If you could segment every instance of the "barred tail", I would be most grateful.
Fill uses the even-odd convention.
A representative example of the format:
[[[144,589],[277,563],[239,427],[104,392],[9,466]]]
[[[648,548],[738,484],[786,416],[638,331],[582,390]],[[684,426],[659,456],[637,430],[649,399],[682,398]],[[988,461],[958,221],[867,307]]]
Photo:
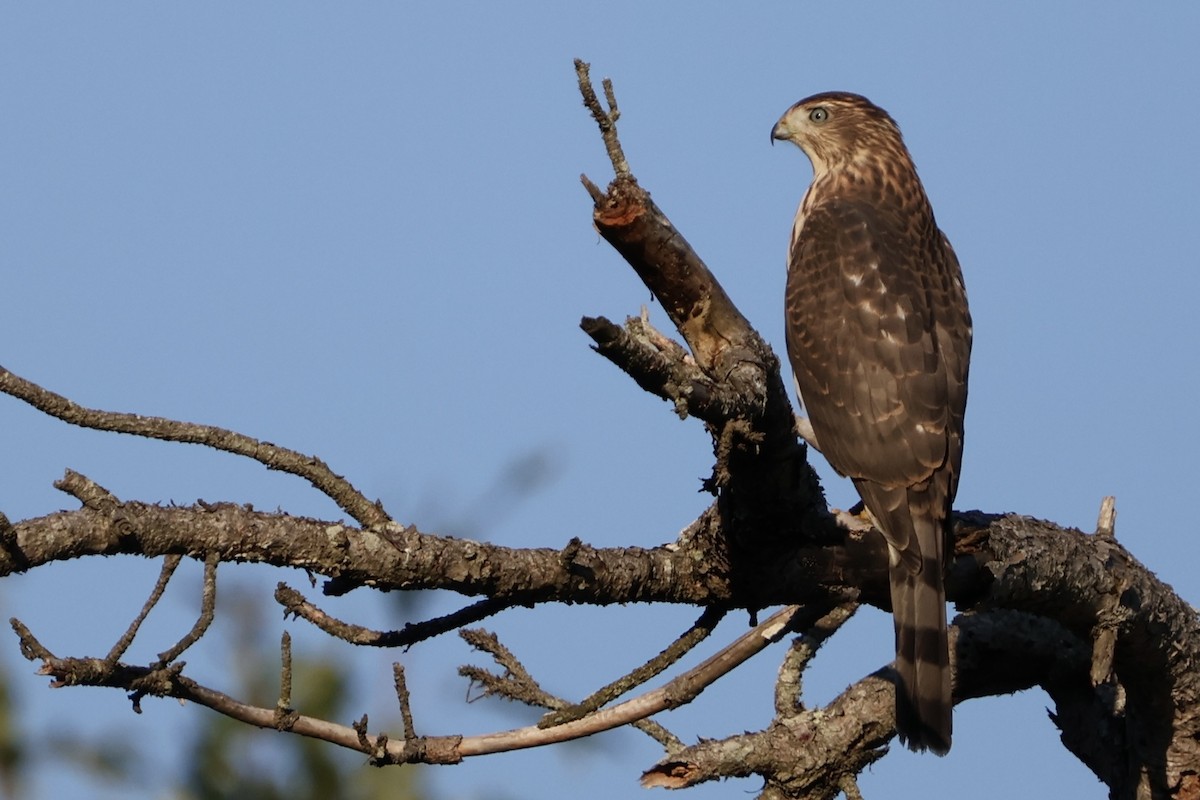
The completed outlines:
[[[948,508],[943,485],[935,481],[920,486],[890,487],[855,478],[855,484],[875,524],[887,541],[890,560],[889,573],[895,631],[897,688],[896,693],[896,727],[901,741],[913,750],[930,750],[942,756],[950,750],[953,706],[943,575],[945,557],[950,546],[944,521]]]
[[[896,714],[898,734],[902,742],[914,750],[930,750],[939,755],[947,753],[951,746],[952,716],[951,673],[949,663],[945,599],[940,558],[925,556],[919,573],[902,561],[890,565],[890,585],[895,628],[896,650],[895,669],[898,675]],[[938,522],[931,520],[917,520],[918,540],[929,541],[919,529],[923,523]]]

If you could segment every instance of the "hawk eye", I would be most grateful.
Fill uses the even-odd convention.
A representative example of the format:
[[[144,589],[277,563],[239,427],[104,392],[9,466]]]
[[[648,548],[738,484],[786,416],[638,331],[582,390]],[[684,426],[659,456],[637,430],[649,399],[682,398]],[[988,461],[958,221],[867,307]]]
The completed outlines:
[[[810,120],[817,123],[821,123],[827,120],[829,116],[828,110],[824,107],[818,107],[811,110],[809,116]]]

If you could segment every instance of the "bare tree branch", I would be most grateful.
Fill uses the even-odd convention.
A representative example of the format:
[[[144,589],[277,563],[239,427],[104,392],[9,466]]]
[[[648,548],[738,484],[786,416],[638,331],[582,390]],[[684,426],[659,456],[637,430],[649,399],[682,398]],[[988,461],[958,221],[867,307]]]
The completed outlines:
[[[785,705],[767,730],[707,741],[668,757],[643,776],[643,785],[680,788],[723,777],[762,775],[781,797],[832,800],[843,788],[842,777],[856,774],[886,753],[886,745],[894,736],[894,688],[890,666],[860,680],[823,708],[806,708],[803,704]],[[1014,691],[1037,685],[1040,676],[1052,675],[1050,682],[1056,689],[1064,683],[1078,682],[1086,676],[1087,650],[1058,625],[1027,615],[1000,612],[957,619],[951,640],[957,657],[955,699]],[[814,635],[821,637],[840,624],[845,611],[839,608],[814,626]],[[778,759],[778,752],[794,753],[794,758]],[[1057,666],[1049,673],[1039,668],[1051,663]],[[994,676],[1006,676],[1002,684],[993,683]],[[1063,636],[1074,645],[1063,648]]]
[[[616,123],[620,116],[611,81],[606,78],[603,82],[608,111],[602,107],[593,89],[589,74],[590,64],[575,58],[574,64],[585,106],[589,109],[599,128],[615,172],[618,176],[629,177],[630,171],[617,135]]]
[[[202,587],[201,611],[191,630],[174,645],[158,655],[158,661],[150,667],[156,669],[167,666],[174,661],[201,638],[211,625],[215,617],[216,595],[216,580],[217,568],[221,560],[216,553],[208,553],[205,558],[205,564]]]
[[[400,707],[406,746],[416,742],[419,738],[415,732],[415,727],[411,708],[410,699],[403,667],[400,663],[396,662],[393,666],[394,684],[398,702]]]
[[[793,617],[810,615],[810,610],[788,607],[778,612],[696,667],[673,679],[661,688],[651,691],[607,709],[599,710],[581,719],[548,728],[532,727],[485,736],[464,738],[460,748],[464,756],[544,745],[579,738],[642,720],[652,715],[690,702],[715,681],[787,633],[795,623]],[[511,670],[516,661],[497,643],[487,642],[486,647],[491,651],[494,647],[501,651],[504,665]]]
[[[726,609],[710,606],[687,631],[656,656],[630,673],[603,687],[579,703],[548,715],[539,722],[539,727],[550,727],[581,718],[597,710],[619,696],[646,682],[664,671],[709,636],[726,613]]]
[[[382,647],[407,647],[419,642],[460,628],[465,625],[476,622],[512,607],[515,603],[491,598],[483,599],[450,614],[417,623],[407,623],[400,631],[377,631],[355,624],[336,619],[305,599],[299,592],[279,582],[275,592],[275,600],[284,607],[285,612],[306,620],[330,635],[356,645]]]
[[[367,753],[388,763],[455,763],[463,757],[554,744],[637,722],[657,712],[689,702],[707,686],[786,633],[797,610],[791,607],[776,614],[694,669],[673,680],[663,688],[576,721],[549,728],[530,727],[475,737],[418,737],[399,745],[381,736],[364,746],[365,733],[358,728],[338,725],[296,713],[280,715],[283,704],[271,709],[251,706],[183,677],[180,666],[148,668],[106,663],[101,659],[57,658],[47,651],[25,627],[13,620],[22,643],[23,654],[44,661],[40,672],[53,676],[58,685],[114,686],[132,690],[136,699],[148,695],[186,699],[248,724],[278,729],[284,719],[287,730]],[[536,689],[536,684],[505,648],[489,636],[476,634],[471,640],[493,653],[516,679]],[[281,704],[288,700],[288,669],[281,684]],[[284,641],[284,664],[289,664],[289,646]]]
[[[364,526],[381,525],[391,520],[379,504],[370,502],[341,476],[337,475],[319,458],[309,456],[218,427],[120,412],[109,412],[86,408],[20,377],[0,365],[0,391],[22,400],[49,415],[71,424],[90,429],[109,431],[174,442],[199,444],[218,450],[245,456],[261,463],[269,469],[290,473],[306,480]]]
[[[137,554],[153,558],[177,553],[200,558],[211,552],[222,560],[254,562],[299,568],[382,590],[437,588],[493,598],[493,604],[521,604],[548,600],[600,604],[653,601],[704,605],[728,603],[738,591],[729,578],[693,556],[709,534],[675,548],[593,548],[575,539],[560,550],[547,548],[521,549],[428,534],[393,524],[377,531],[356,529],[340,523],[259,511],[231,504],[168,507],[126,501],[109,514],[86,509],[52,514],[15,524],[15,552],[0,553],[0,576],[54,561],[89,555]],[[830,596],[829,585],[877,572],[875,581],[885,581],[880,552],[865,548],[854,558],[834,544],[803,554],[794,547],[775,555],[786,559],[771,570],[772,580],[758,582],[751,597],[758,606]]]
[[[77,498],[85,506],[98,511],[111,512],[119,505],[119,500],[114,495],[91,479],[75,471],[68,469],[62,478],[54,483],[55,488]]]
[[[802,701],[803,673],[824,643],[853,616],[859,607],[857,600],[851,600],[836,606],[826,615],[817,621],[794,640],[781,666],[775,689],[775,710],[778,715],[790,715],[803,708]]]
[[[275,728],[281,732],[292,730],[298,715],[292,707],[292,683],[293,677],[292,644],[290,633],[285,630],[281,636],[280,650],[281,668],[279,697],[277,701],[275,712]]]
[[[166,587],[182,560],[179,555],[168,555],[163,560],[163,565],[157,582],[145,604],[137,616],[113,647],[105,658],[106,663],[115,664],[128,649],[134,640],[139,629],[151,610],[156,606],[165,591]]]
[[[642,389],[672,403],[679,417],[692,416],[714,424],[720,424],[751,412],[743,396],[720,385],[699,368],[682,349],[665,349],[651,341],[647,331],[648,323],[642,318],[629,318],[623,328],[602,317],[596,318],[584,317],[580,326],[595,342],[595,350],[632,377]]]

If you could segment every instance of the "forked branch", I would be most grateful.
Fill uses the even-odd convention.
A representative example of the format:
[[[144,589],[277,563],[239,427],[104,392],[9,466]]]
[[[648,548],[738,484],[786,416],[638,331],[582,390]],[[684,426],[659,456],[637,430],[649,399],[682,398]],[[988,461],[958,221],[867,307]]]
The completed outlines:
[[[122,412],[110,412],[83,407],[64,397],[41,387],[0,366],[0,391],[23,401],[51,416],[73,425],[96,430],[115,432],[172,442],[200,444],[214,449],[248,457],[267,467],[303,478],[332,500],[356,521],[367,527],[383,524],[391,520],[379,504],[370,502],[342,476],[336,474],[320,459],[219,427]]]

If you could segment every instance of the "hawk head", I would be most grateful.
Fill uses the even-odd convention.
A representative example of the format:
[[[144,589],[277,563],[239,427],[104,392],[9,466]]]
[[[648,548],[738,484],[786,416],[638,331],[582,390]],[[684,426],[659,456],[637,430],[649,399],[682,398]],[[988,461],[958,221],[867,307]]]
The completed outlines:
[[[796,103],[783,114],[772,130],[772,140],[785,140],[794,143],[804,151],[812,163],[816,179],[840,167],[866,164],[883,156],[910,161],[901,139],[899,128],[888,113],[860,95],[842,92],[826,92],[809,97]]]

